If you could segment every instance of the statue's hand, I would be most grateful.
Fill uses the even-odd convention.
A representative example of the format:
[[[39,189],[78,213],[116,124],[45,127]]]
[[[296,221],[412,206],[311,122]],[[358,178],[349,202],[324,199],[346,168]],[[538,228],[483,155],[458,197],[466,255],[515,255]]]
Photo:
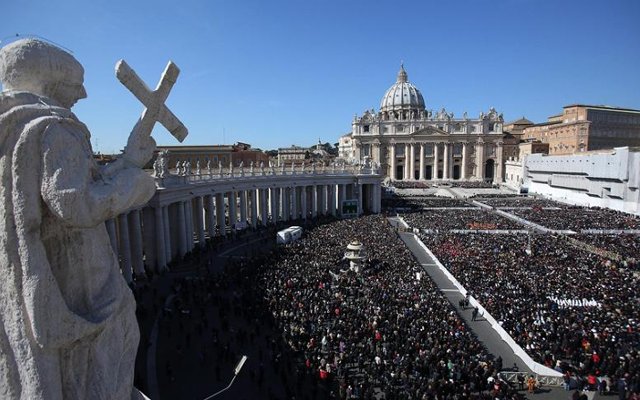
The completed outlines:
[[[126,160],[130,163],[140,168],[142,168],[151,159],[156,148],[156,141],[150,136],[132,135],[129,139],[127,145],[124,150],[123,157]]]

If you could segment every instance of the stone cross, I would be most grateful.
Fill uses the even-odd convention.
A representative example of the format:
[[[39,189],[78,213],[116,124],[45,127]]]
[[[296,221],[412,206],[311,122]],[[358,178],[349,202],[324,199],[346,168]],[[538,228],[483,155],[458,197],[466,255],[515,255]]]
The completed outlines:
[[[124,60],[120,60],[116,65],[116,75],[119,81],[146,107],[133,130],[140,136],[146,136],[150,135],[156,121],[161,123],[180,143],[188,136],[188,130],[182,123],[167,107],[164,103],[177,79],[180,70],[173,62],[169,61],[155,90],[150,89]]]

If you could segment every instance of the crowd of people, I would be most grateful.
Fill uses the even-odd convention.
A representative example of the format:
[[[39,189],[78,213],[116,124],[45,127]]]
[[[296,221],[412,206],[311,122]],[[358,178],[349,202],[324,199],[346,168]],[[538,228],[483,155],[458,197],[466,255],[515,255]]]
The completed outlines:
[[[488,197],[484,196],[479,198],[473,198],[477,201],[495,208],[510,208],[514,207],[539,208],[545,208],[549,207],[556,208],[564,208],[566,205],[551,200],[539,198],[520,196],[498,197]]]
[[[411,228],[424,229],[442,232],[452,230],[520,230],[525,229],[523,225],[493,212],[486,210],[476,208],[462,211],[458,210],[448,210],[444,209],[436,210],[428,210],[403,214],[402,217]]]
[[[382,206],[389,209],[407,209],[418,210],[426,208],[444,208],[475,207],[470,203],[460,199],[456,199],[439,197],[411,196],[394,196],[392,197],[382,199]]]
[[[296,354],[303,369],[332,388],[337,398],[437,399],[511,399],[517,396],[508,386],[495,378],[497,372],[491,357],[431,281],[427,278],[410,253],[382,216],[368,216],[353,220],[338,221],[309,230],[301,241],[288,244],[259,262],[247,263],[246,276],[253,284],[249,290],[255,299],[264,299],[278,328],[288,345]],[[360,241],[366,250],[366,262],[361,272],[355,272],[343,258],[347,244],[355,240]]]
[[[583,234],[572,236],[575,239],[601,250],[614,253],[621,257],[623,263],[628,267],[637,269],[640,264],[640,234],[622,234]]]
[[[619,380],[623,378],[634,391],[640,390],[640,276],[632,270],[593,253],[570,245],[563,238],[550,235],[513,235],[468,234],[424,235],[420,237],[443,264],[473,295],[527,353],[539,362],[566,373],[584,377],[606,377]]]
[[[571,230],[577,232],[584,230],[635,230],[640,229],[640,217],[609,209],[572,206],[561,209],[524,209],[510,210],[513,214],[545,227],[556,230]]]
[[[450,187],[459,188],[468,188],[472,189],[489,188],[493,188],[494,186],[493,182],[487,181],[453,181],[449,182]]]

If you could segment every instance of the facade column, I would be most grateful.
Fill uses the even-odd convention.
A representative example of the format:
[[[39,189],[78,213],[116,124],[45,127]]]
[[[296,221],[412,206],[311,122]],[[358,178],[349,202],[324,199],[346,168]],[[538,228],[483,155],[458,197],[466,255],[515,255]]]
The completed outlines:
[[[203,196],[196,196],[196,205],[195,210],[196,222],[198,234],[199,247],[205,247],[205,237],[204,214],[204,205]]]
[[[329,213],[329,186],[323,183],[322,188],[322,214],[324,215],[328,215]]]
[[[164,234],[165,250],[165,260],[168,264],[173,258],[172,252],[171,237],[171,229],[169,215],[169,207],[169,205],[162,206],[162,213]]]
[[[232,232],[236,232],[235,231],[237,220],[237,192],[235,191],[228,192],[229,214],[229,222]]]
[[[434,180],[438,180],[439,178],[438,172],[439,170],[439,143],[435,141],[434,146],[434,154],[432,172],[432,179]]]
[[[415,175],[415,144],[411,142],[410,147],[409,168],[409,176],[410,180],[414,181],[416,180]]]
[[[482,180],[484,179],[483,175],[484,167],[484,142],[480,140],[476,144],[476,179],[478,180]]]
[[[224,198],[224,193],[218,193],[214,196],[216,196],[216,214],[219,233],[222,236],[226,236],[226,220],[225,216],[226,212]]]
[[[117,228],[115,219],[110,219],[105,222],[107,231],[110,239],[112,249],[114,253],[115,253],[117,257],[119,253],[118,249],[118,245]]]
[[[140,276],[145,275],[142,242],[142,228],[140,214],[140,210],[136,209],[131,211],[128,216],[129,229],[131,252],[131,259],[133,270],[136,276]]]
[[[301,208],[300,212],[302,220],[306,221],[308,213],[307,200],[307,186],[301,186],[300,191],[300,208]]]
[[[467,149],[467,142],[462,142],[462,153],[461,170],[460,179],[464,181],[465,180],[467,180],[467,164],[468,160]]]
[[[388,149],[389,149],[390,165],[390,172],[389,176],[392,181],[396,180],[396,159],[395,146],[395,142],[391,142]],[[341,203],[340,202],[339,207],[341,207]]]
[[[420,167],[419,176],[419,180],[424,182],[425,178],[425,168],[424,164],[425,154],[425,144],[423,143],[419,143],[420,148],[420,152],[419,169]]]
[[[247,214],[247,191],[242,189],[239,193],[240,199],[240,220],[242,225],[246,227],[247,219],[248,219]]]
[[[403,180],[405,181],[410,179],[409,170],[410,157],[409,156],[410,147],[408,143],[405,143],[404,165],[404,173]]]
[[[125,279],[128,284],[132,283],[133,279],[133,275],[132,270],[130,246],[128,222],[127,213],[123,213],[118,216],[119,233],[120,243],[119,242],[121,265],[121,270],[123,275]]]
[[[312,199],[311,197],[312,205],[312,218],[316,218],[318,213],[318,188],[316,184],[312,185],[311,193]]]
[[[166,268],[167,261],[166,257],[164,220],[163,215],[163,206],[159,206],[154,208],[155,231],[156,248],[157,272],[164,271]]]
[[[494,176],[494,183],[501,184],[503,181],[503,142],[501,141],[496,143],[496,162]]]
[[[183,257],[187,252],[187,224],[185,218],[185,201],[179,201],[177,214],[178,220],[178,256]]]
[[[443,180],[446,180],[450,179],[449,175],[450,159],[449,161],[450,155],[450,144],[447,142],[444,143],[443,164]]]
[[[354,187],[356,187],[358,192],[358,215],[362,215],[363,213],[363,203],[362,205],[363,197],[363,188],[364,188],[362,184],[355,184]]]

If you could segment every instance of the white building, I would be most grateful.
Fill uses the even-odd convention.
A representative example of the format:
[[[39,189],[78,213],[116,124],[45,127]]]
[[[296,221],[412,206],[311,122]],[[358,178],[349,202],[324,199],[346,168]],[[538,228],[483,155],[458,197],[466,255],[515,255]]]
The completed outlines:
[[[381,165],[384,175],[394,180],[418,180],[422,181],[453,180],[491,180],[497,182],[503,182],[503,117],[491,107],[487,114],[481,112],[478,118],[469,118],[466,112],[460,118],[442,108],[439,112],[426,109],[424,99],[419,89],[410,83],[406,72],[401,65],[396,82],[386,92],[382,98],[379,112],[368,110],[361,116],[356,115],[352,123],[351,137],[354,158],[361,161],[368,157]],[[341,139],[345,153],[348,146],[347,139]]]
[[[524,159],[523,180],[523,185],[531,193],[539,194],[555,200],[577,205],[606,207],[617,210],[636,214],[640,214],[640,150],[636,148],[622,147],[607,151],[570,155],[563,155],[553,156],[538,154],[530,154]]]

